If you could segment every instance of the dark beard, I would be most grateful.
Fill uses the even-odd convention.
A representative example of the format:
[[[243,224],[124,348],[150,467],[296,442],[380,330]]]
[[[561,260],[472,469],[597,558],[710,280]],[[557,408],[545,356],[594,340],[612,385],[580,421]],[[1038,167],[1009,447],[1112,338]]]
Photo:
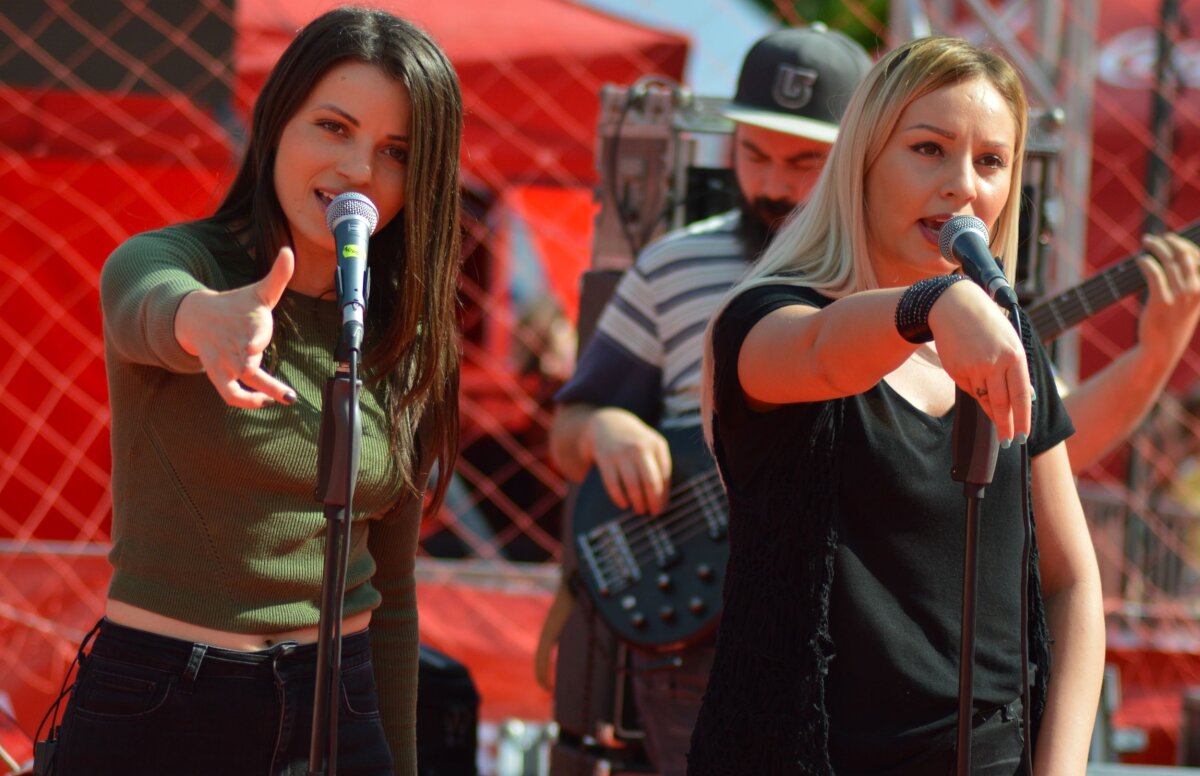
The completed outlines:
[[[758,197],[748,203],[743,197],[740,204],[741,214],[740,230],[744,245],[744,255],[747,261],[753,262],[766,247],[775,233],[795,207],[794,203]]]

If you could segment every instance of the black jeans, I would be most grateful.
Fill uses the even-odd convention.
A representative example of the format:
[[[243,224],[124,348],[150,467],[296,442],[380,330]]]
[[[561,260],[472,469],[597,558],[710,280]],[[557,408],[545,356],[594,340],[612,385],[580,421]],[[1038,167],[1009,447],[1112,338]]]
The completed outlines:
[[[81,660],[79,672],[64,718],[51,771],[52,776],[160,776],[168,774],[183,776],[303,776],[308,770],[317,646],[285,642],[263,651],[243,652],[187,642],[117,625],[104,619],[90,653]],[[371,661],[369,633],[364,631],[343,637],[342,688],[339,700],[337,773],[344,776],[392,776],[393,767],[379,712]]]

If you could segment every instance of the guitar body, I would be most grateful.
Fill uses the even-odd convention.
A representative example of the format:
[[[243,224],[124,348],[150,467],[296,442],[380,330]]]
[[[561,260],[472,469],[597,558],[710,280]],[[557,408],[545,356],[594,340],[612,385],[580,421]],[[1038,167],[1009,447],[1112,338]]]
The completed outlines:
[[[634,646],[655,651],[672,651],[699,642],[715,628],[720,616],[724,575],[728,557],[728,503],[713,460],[699,427],[665,430],[673,461],[672,485],[667,505],[659,516],[638,515],[616,507],[609,498],[597,469],[592,468],[578,492],[571,530],[579,553],[579,576],[599,615],[620,639]]]

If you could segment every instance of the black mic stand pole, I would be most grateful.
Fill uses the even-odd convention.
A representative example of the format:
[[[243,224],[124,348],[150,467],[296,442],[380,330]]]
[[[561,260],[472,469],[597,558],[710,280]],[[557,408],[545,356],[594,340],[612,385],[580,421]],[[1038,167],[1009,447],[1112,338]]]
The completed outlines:
[[[963,571],[962,619],[960,644],[957,771],[958,776],[968,776],[971,772],[971,738],[973,710],[973,677],[975,646],[975,622],[979,525],[979,507],[986,486],[991,483],[998,455],[997,433],[994,425],[974,398],[960,388],[956,388],[955,416],[952,431],[953,448],[952,479],[963,483],[966,500],[966,530]]]
[[[344,321],[336,356],[339,366],[324,385],[316,499],[325,503],[326,541],[318,635],[313,712],[308,771],[308,776],[336,776],[338,699],[340,695],[341,635],[351,533],[353,493],[359,467],[361,440],[358,367],[363,333],[362,321],[352,319]]]

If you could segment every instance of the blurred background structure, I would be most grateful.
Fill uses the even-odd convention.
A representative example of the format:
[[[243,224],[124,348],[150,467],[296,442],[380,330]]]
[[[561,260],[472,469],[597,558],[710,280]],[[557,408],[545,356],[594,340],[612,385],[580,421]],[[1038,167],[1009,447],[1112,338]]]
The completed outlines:
[[[1031,227],[1021,291],[1030,299],[1058,293],[1134,254],[1145,227],[1185,228],[1200,218],[1200,7],[1175,0],[1068,0],[1038,3],[989,0],[468,0],[373,0],[425,27],[446,48],[462,79],[468,112],[464,148],[467,238],[461,293],[463,335],[462,452],[445,510],[423,524],[419,584],[422,641],[468,666],[480,694],[480,772],[539,773],[537,751],[554,716],[551,696],[533,681],[532,653],[558,578],[566,484],[547,460],[548,399],[573,367],[582,275],[603,257],[615,268],[700,196],[719,196],[727,161],[698,141],[697,125],[657,121],[645,107],[652,102],[688,113],[688,95],[726,97],[748,45],[774,26],[819,20],[852,33],[874,52],[927,31],[954,31],[1003,48],[1025,73],[1037,118],[1029,194]],[[0,8],[0,749],[21,761],[82,636],[102,611],[110,514],[108,416],[97,287],[99,268],[110,251],[131,234],[210,212],[233,172],[249,108],[270,67],[298,27],[333,3],[323,0],[23,0]],[[1161,404],[1134,439],[1089,471],[1080,483],[1103,573],[1112,673],[1098,755],[1127,762],[1200,764],[1200,695],[1200,489],[1200,353],[1186,354]],[[1138,300],[1133,296],[1088,318],[1057,341],[1054,356],[1067,383],[1094,372],[1134,340]],[[664,148],[694,150],[676,157],[694,169],[663,168]],[[613,123],[613,98],[646,98]]]

